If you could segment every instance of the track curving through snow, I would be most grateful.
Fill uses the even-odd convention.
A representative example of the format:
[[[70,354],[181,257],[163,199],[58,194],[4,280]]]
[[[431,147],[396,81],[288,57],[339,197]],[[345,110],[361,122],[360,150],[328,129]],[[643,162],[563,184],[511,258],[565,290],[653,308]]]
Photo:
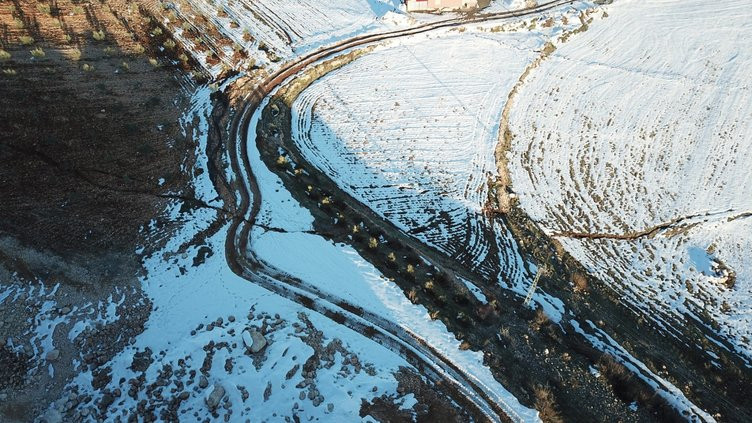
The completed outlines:
[[[309,66],[350,49],[383,41],[466,24],[508,19],[537,14],[558,7],[578,2],[578,0],[555,0],[534,7],[465,18],[454,18],[421,25],[407,29],[355,37],[313,52],[285,65],[243,96],[243,106],[232,121],[229,132],[231,169],[237,179],[235,185],[240,200],[228,234],[225,246],[229,265],[233,272],[246,279],[330,317],[336,316],[335,321],[357,330],[367,328],[374,338],[387,347],[399,351],[412,362],[422,366],[434,375],[434,380],[443,380],[460,397],[454,399],[464,402],[490,421],[523,421],[522,417],[510,406],[492,398],[492,393],[476,379],[459,368],[433,348],[418,335],[373,314],[362,311],[357,306],[325,294],[310,286],[256,259],[247,248],[249,235],[261,206],[261,197],[259,188],[250,165],[247,150],[248,130],[254,115],[265,98],[286,81],[294,77]]]

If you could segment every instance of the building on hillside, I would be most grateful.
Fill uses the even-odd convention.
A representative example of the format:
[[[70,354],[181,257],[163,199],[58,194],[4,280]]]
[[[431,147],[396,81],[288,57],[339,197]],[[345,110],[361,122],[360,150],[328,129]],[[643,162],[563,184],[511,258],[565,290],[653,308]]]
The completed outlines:
[[[421,11],[461,10],[468,10],[478,8],[478,0],[405,0],[408,12]]]

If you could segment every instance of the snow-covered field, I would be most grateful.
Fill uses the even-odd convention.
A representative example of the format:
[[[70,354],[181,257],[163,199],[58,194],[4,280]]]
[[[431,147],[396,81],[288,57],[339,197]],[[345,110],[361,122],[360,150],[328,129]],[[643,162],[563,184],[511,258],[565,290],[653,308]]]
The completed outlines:
[[[609,17],[595,20],[587,31],[572,37],[530,74],[519,92],[511,114],[512,150],[508,155],[513,186],[522,207],[551,234],[566,232],[608,234],[629,234],[674,221],[671,227],[634,240],[559,238],[565,246],[597,276],[611,284],[629,302],[653,315],[684,316],[718,322],[721,334],[731,337],[740,352],[752,358],[752,218],[752,197],[748,188],[752,183],[752,13],[746,0],[715,2],[696,0],[644,2],[621,0],[607,7]]]
[[[509,91],[548,39],[563,30],[560,19],[550,28],[529,29],[530,19],[522,30],[523,23],[498,24],[417,36],[391,43],[321,78],[304,91],[293,105],[293,138],[310,161],[352,195],[408,232],[443,251],[480,269],[495,279],[498,273],[515,282],[523,273],[514,245],[507,236],[491,237],[483,211],[487,196],[487,181],[495,176],[494,154],[501,112]]]

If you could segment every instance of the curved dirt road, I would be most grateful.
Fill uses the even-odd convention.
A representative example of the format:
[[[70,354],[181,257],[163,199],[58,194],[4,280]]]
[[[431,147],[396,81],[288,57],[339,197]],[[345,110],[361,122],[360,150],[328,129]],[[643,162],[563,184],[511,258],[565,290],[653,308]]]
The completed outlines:
[[[381,317],[319,291],[315,288],[257,260],[247,248],[249,234],[261,205],[260,192],[247,155],[248,130],[252,117],[265,98],[285,81],[293,77],[311,65],[353,48],[386,40],[472,23],[507,19],[530,15],[577,2],[577,0],[556,0],[531,8],[465,18],[456,18],[422,25],[408,29],[356,37],[311,53],[285,65],[244,96],[244,105],[240,113],[233,119],[230,134],[236,146],[230,149],[232,171],[240,181],[234,181],[241,200],[226,239],[226,252],[229,266],[239,276],[330,317],[337,322],[353,329],[368,333],[370,337],[405,357],[414,365],[421,368],[435,381],[442,380],[458,402],[475,410],[473,414],[494,421],[523,421],[522,417],[517,414],[512,407],[492,399],[490,389],[459,368],[417,335]]]
[[[521,420],[510,406],[493,400],[491,391],[480,383],[471,375],[457,368],[453,363],[415,334],[377,316],[363,311],[356,306],[320,291],[316,288],[260,261],[247,248],[249,234],[261,205],[260,193],[247,156],[248,129],[252,118],[266,97],[279,87],[313,65],[352,49],[386,40],[469,23],[505,19],[532,14],[575,2],[571,0],[552,2],[533,8],[521,11],[482,16],[466,19],[455,19],[428,24],[409,29],[358,37],[338,43],[332,46],[309,54],[284,66],[246,94],[241,110],[232,122],[230,140],[237,144],[230,150],[232,170],[239,180],[235,181],[240,199],[240,203],[226,242],[228,263],[236,274],[330,317],[337,322],[353,329],[365,332],[383,345],[398,352],[418,367],[422,367],[431,380],[442,380],[459,402],[473,409],[475,414],[489,420]]]

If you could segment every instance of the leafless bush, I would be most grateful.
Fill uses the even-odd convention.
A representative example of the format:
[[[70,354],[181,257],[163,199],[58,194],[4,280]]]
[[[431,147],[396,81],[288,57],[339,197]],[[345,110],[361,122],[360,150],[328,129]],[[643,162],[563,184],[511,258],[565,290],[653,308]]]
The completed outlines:
[[[548,386],[537,386],[535,389],[535,407],[539,412],[541,420],[546,423],[563,423],[564,421],[556,405],[556,403],[552,393]]]
[[[550,324],[550,320],[542,308],[538,308],[535,313],[535,315],[531,323],[531,326],[534,330],[538,331]]]
[[[586,277],[582,274],[577,272],[572,275],[572,282],[574,286],[574,291],[578,293],[586,292],[588,288],[588,283]]]
[[[414,288],[408,292],[408,297],[410,301],[414,304],[416,304],[418,301],[418,294],[416,289]]]

